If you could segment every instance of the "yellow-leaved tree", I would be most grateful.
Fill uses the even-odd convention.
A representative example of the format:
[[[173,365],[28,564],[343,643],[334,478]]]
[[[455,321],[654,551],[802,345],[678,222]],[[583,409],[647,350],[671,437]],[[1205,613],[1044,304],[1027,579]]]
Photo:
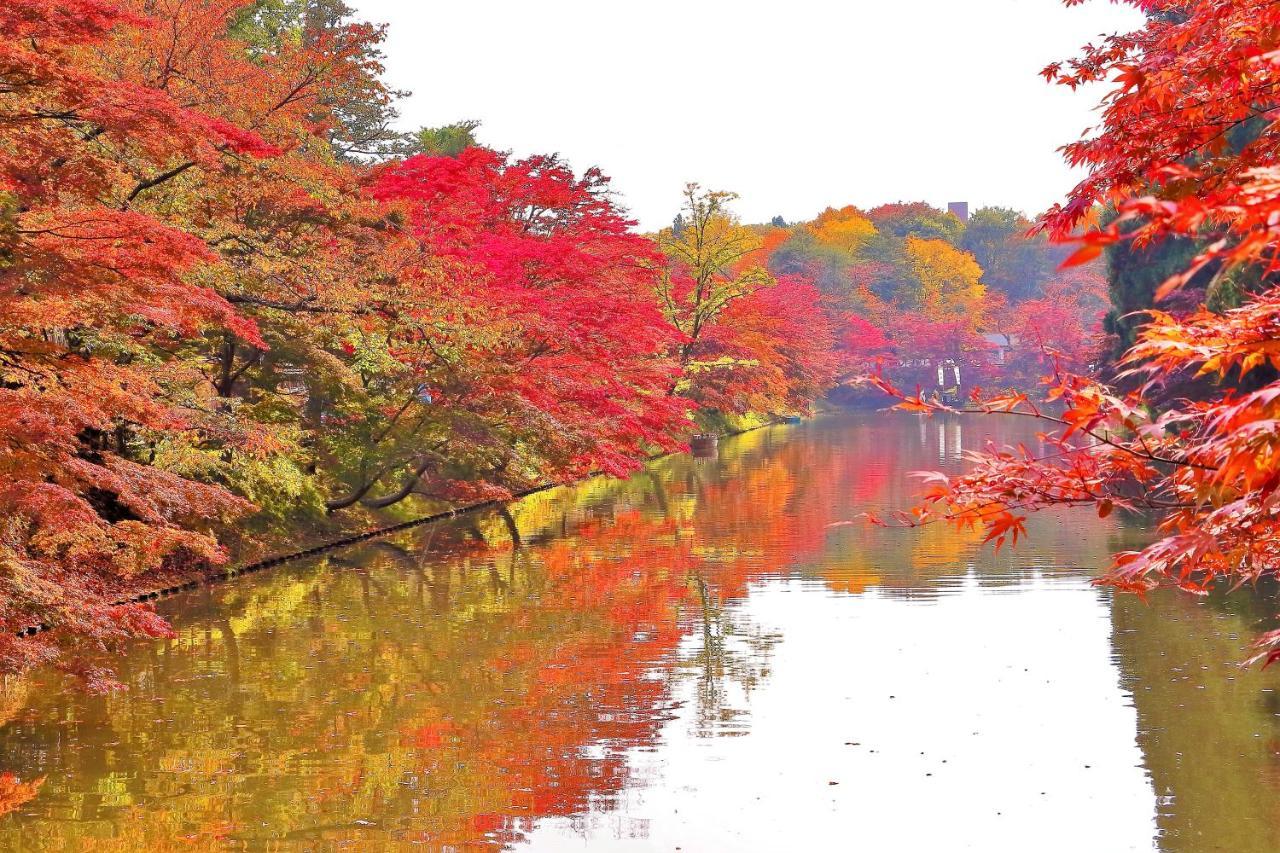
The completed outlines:
[[[682,209],[673,226],[659,232],[658,246],[670,262],[663,268],[657,294],[669,320],[685,337],[679,353],[680,365],[687,373],[697,371],[696,358],[703,338],[718,316],[733,302],[774,284],[774,279],[763,265],[761,236],[741,224],[728,207],[737,197],[735,193],[704,190],[694,182],[685,187]]]
[[[840,248],[855,255],[868,241],[878,233],[874,224],[854,206],[846,206],[838,209],[828,207],[815,219],[810,228],[816,240],[821,244]]]
[[[985,287],[981,281],[983,271],[973,256],[940,239],[924,239],[909,235],[905,242],[904,253],[907,266],[914,280],[914,287],[905,291],[924,318],[936,321],[969,319],[975,327],[981,323]]]

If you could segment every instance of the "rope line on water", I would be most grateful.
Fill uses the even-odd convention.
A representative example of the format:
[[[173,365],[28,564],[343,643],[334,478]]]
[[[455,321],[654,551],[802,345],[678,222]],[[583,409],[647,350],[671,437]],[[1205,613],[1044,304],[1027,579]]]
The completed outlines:
[[[205,574],[191,580],[121,599],[112,603],[112,607],[149,602],[165,598],[209,584],[222,582],[284,564],[311,557],[398,532],[490,509],[501,507],[520,499],[559,487],[574,484],[551,482],[513,493],[509,498],[489,500],[346,536],[312,547],[270,557],[246,564]],[[19,638],[28,638],[51,630],[55,627],[42,623],[16,631]],[[778,425],[781,421],[773,421],[741,430],[730,431],[719,437],[730,437],[772,426]],[[648,461],[652,462],[670,455],[666,452],[650,456]],[[602,473],[593,472],[575,482],[582,482]]]
[[[121,599],[111,603],[112,607],[149,602],[164,598],[208,584],[222,582],[284,564],[319,555],[373,539],[489,509],[499,508],[511,502],[564,485],[560,483],[547,483],[536,487],[513,493],[509,499],[485,501],[342,537],[311,547],[273,556],[238,566],[204,574],[198,578]],[[52,630],[53,626],[43,623],[17,631],[17,637],[27,638]]]

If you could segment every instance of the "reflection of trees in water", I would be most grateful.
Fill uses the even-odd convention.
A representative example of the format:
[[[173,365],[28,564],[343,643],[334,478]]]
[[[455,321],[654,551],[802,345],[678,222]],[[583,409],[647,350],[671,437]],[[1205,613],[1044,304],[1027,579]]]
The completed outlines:
[[[708,560],[694,552],[699,528],[698,496],[658,485],[682,482],[680,461],[668,460],[650,476],[603,486],[601,480],[486,516],[477,516],[366,545],[310,567],[294,566],[183,599],[178,639],[144,647],[120,666],[131,692],[110,698],[61,693],[52,679],[0,739],[0,764],[58,776],[41,797],[36,817],[0,826],[0,841],[36,850],[71,845],[95,836],[105,849],[136,849],[184,838],[198,846],[285,838],[320,842],[430,839],[435,843],[502,845],[521,835],[538,816],[575,814],[619,791],[627,779],[626,749],[651,742],[669,714],[669,675],[689,627],[679,614],[705,612],[717,637],[744,636],[717,605],[705,611],[687,582],[688,572]],[[716,642],[705,660],[708,675],[750,686],[762,677]],[[712,596],[740,595],[751,563],[729,559],[704,574]],[[721,487],[734,475],[708,470]],[[724,463],[742,472],[742,460]]]
[[[679,666],[695,676],[697,704],[695,726],[696,734],[703,737],[746,733],[744,718],[747,714],[750,694],[769,675],[769,664],[774,646],[781,641],[781,634],[769,632],[749,622],[741,609],[725,607],[701,574],[692,573],[689,580],[698,594],[687,619],[695,623],[696,629],[691,636],[696,644],[695,648],[682,654]],[[741,707],[734,707],[735,700],[741,702]]]
[[[78,846],[91,837],[100,849],[162,848],[181,838],[209,847],[290,837],[318,845],[400,843],[499,847],[522,838],[539,818],[608,807],[630,779],[627,750],[652,745],[671,714],[673,678],[689,678],[697,698],[696,729],[707,736],[741,732],[749,695],[766,677],[778,636],[746,620],[742,603],[756,579],[785,576],[812,579],[843,595],[870,587],[904,590],[967,570],[979,545],[938,530],[931,563],[905,534],[831,525],[884,504],[905,505],[911,486],[904,471],[931,465],[913,429],[886,428],[883,421],[760,431],[724,443],[718,460],[662,459],[630,481],[599,480],[535,495],[503,512],[476,515],[346,551],[335,561],[286,568],[182,599],[177,640],[142,647],[120,667],[130,693],[106,698],[64,693],[51,677],[37,684],[29,704],[0,735],[0,767],[50,775],[30,817],[0,822],[0,844],[35,850]]]
[[[4,765],[57,770],[59,778],[42,799],[44,816],[75,812],[76,822],[27,820],[0,827],[0,842],[39,850],[91,836],[112,837],[108,849],[136,849],[189,835],[211,844],[218,833],[245,844],[280,838],[321,842],[430,839],[435,843],[502,845],[520,836],[537,816],[575,814],[619,791],[627,779],[626,749],[652,742],[669,706],[662,662],[672,659],[683,634],[674,617],[687,595],[682,574],[664,570],[683,559],[674,545],[653,549],[645,562],[614,559],[625,544],[665,534],[664,526],[633,515],[541,549],[477,551],[463,526],[454,557],[421,560],[408,542],[369,547],[352,566],[285,570],[248,585],[220,589],[202,614],[190,613],[176,642],[142,648],[121,671],[134,689],[120,697],[47,696],[0,740]],[[106,786],[116,792],[109,800],[88,794]],[[125,825],[122,810],[141,807]],[[423,607],[424,596],[443,607]]]
[[[1216,591],[1209,601],[1166,590],[1145,604],[1133,596],[1116,595],[1112,607],[1112,645],[1124,688],[1132,694],[1138,720],[1138,742],[1156,794],[1160,849],[1174,853],[1193,853],[1212,849],[1264,853],[1280,849],[1280,719],[1279,684],[1274,673],[1240,668],[1236,664],[1246,656],[1249,643],[1261,627],[1256,615],[1275,604],[1246,591],[1229,596]]]

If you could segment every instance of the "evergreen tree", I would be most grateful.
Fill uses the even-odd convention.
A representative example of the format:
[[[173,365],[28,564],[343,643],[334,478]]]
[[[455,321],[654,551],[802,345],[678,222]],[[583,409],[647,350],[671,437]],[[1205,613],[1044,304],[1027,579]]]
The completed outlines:
[[[479,120],[463,120],[451,124],[433,128],[422,128],[415,135],[413,148],[418,152],[434,156],[456,157],[467,149],[479,145],[475,132],[480,126]]]

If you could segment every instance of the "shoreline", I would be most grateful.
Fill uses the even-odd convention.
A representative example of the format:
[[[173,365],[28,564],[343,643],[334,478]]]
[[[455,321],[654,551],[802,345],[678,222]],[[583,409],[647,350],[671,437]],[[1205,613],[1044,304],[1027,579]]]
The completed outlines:
[[[348,534],[309,547],[270,556],[259,560],[209,572],[115,601],[109,606],[114,607],[158,601],[208,585],[223,583],[273,568],[407,530],[430,525],[483,511],[508,506],[525,498],[558,488],[578,485],[607,474],[595,472],[575,480],[546,483],[513,493],[509,498],[483,501],[356,533]],[[720,438],[729,438],[771,427],[785,425],[781,419],[716,434]],[[56,629],[44,624],[37,624],[15,632],[19,638],[31,637]],[[647,464],[679,454],[660,453],[646,458],[642,464]],[[691,453],[687,450],[678,453]]]

